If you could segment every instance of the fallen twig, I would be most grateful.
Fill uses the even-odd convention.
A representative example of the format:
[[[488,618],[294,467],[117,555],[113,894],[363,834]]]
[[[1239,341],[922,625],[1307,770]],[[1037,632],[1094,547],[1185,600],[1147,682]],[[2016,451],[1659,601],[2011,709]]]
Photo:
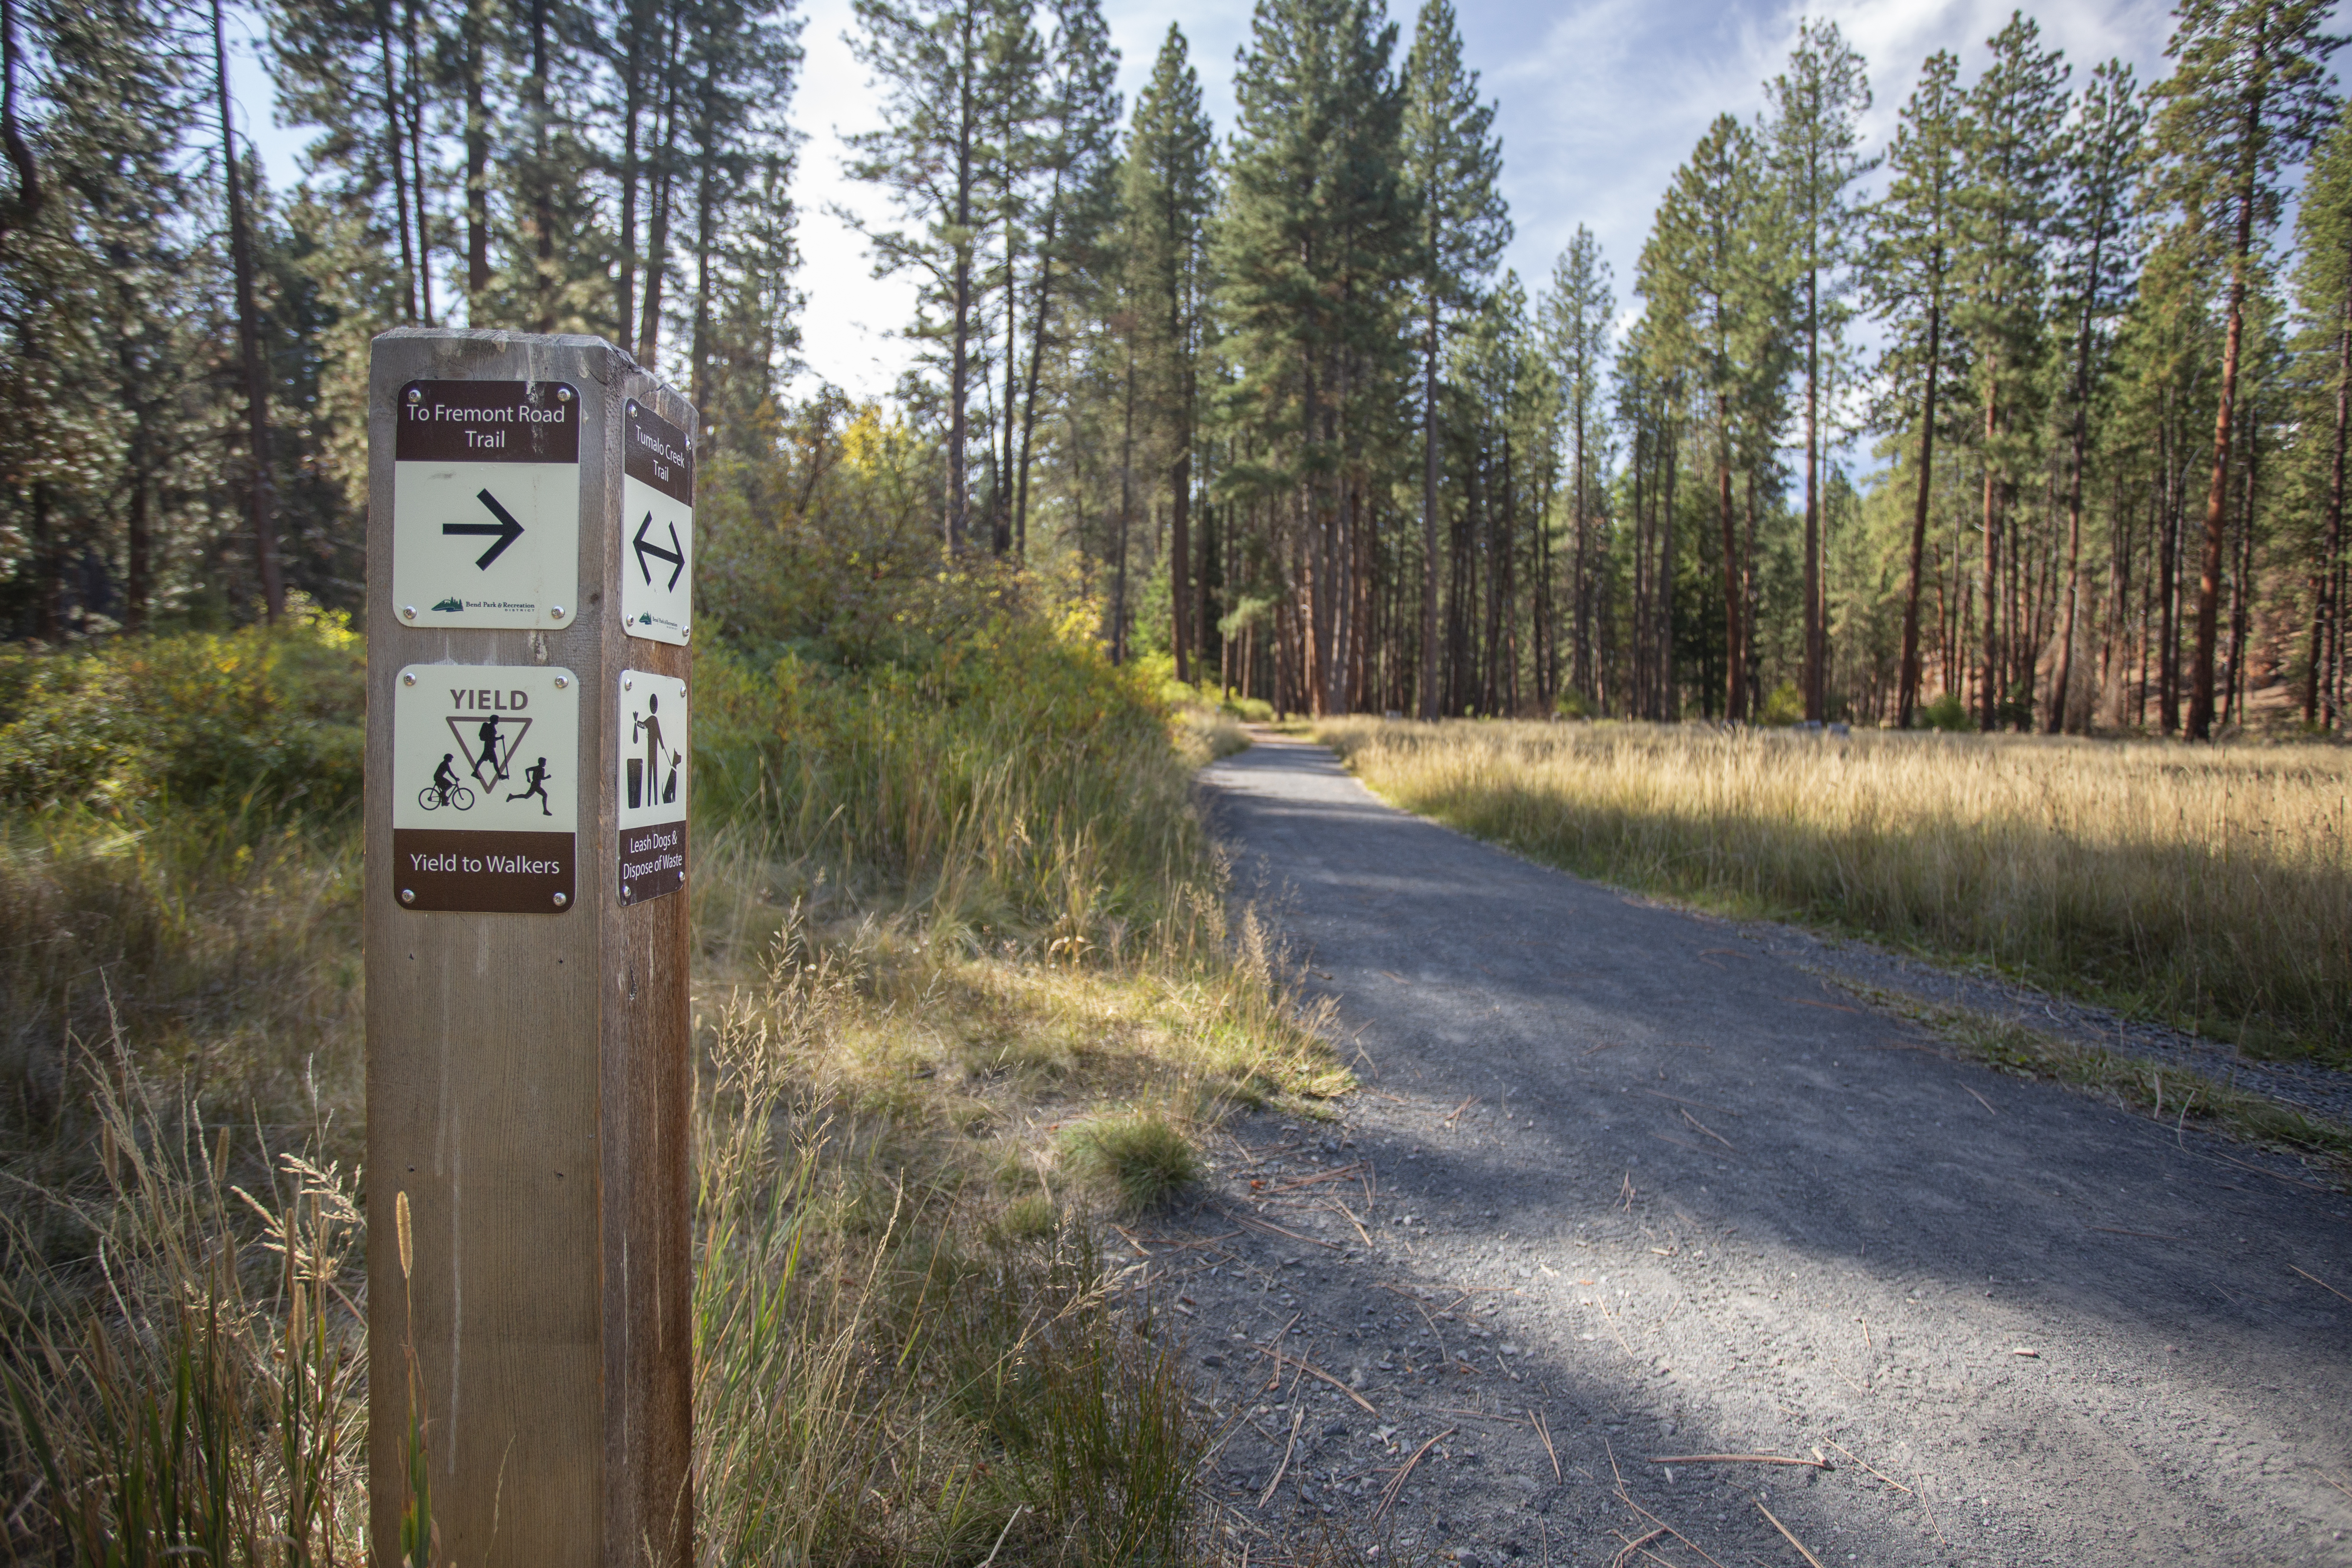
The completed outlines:
[[[1267,1189],[1263,1195],[1273,1195],[1303,1187],[1353,1175],[1361,1166],[1362,1163],[1359,1162],[1349,1166],[1338,1167],[1288,1182]]]
[[[1812,1568],[1825,1568],[1821,1563],[1759,1500],[1757,1504],[1760,1512],[1800,1553]]]
[[[1291,1328],[1296,1327],[1303,1313],[1297,1313],[1265,1344],[1255,1346],[1260,1355],[1271,1355],[1275,1363],[1275,1371],[1265,1388],[1271,1390],[1279,1387],[1285,1359],[1279,1348]]]
[[[1286,1359],[1295,1369],[1315,1376],[1344,1394],[1369,1414],[1376,1415],[1380,1413],[1374,1406],[1353,1389],[1303,1357]],[[1260,1355],[1272,1355],[1276,1361],[1276,1379],[1279,1379],[1281,1367],[1285,1358],[1282,1352],[1260,1347]]]
[[[1695,1107],[1721,1114],[1739,1114],[1726,1108],[1707,1102],[1696,1101],[1651,1089],[1643,1089],[1639,1091],[1650,1097],[1663,1100],[1680,1105]]]
[[[1973,1088],[1966,1085],[1960,1086],[1987,1109],[1989,1112],[1998,1115],[1999,1111],[1988,1100]]]
[[[1261,1511],[1270,1500],[1283,1478],[1293,1455],[1305,1415],[1304,1405],[1295,1405],[1289,1438],[1276,1470],[1262,1493],[1256,1506]]]
[[[2297,1266],[2288,1265],[2292,1270],[2333,1294],[2348,1302],[2352,1302],[2352,1295],[2348,1295]]]
[[[1801,998],[1790,997],[1784,1000],[1799,1005],[1863,1016],[1860,1009],[1818,1001]]]
[[[1864,1461],[1832,1439],[1824,1439],[1855,1464],[1888,1485],[1908,1495],[1916,1495],[1910,1488],[1902,1484]]]
[[[1714,1139],[1726,1149],[1736,1154],[1739,1152],[1718,1133],[1699,1121],[1686,1109],[1679,1109],[1679,1114],[1694,1127],[1707,1136]]]
[[[1027,1504],[1017,1505],[1007,1520],[988,1557],[982,1562],[978,1568],[989,1568],[996,1560],[999,1552],[1013,1526],[1027,1510]]]
[[[1645,1544],[1668,1533],[1664,1528],[1654,1530],[1637,1539],[1625,1538],[1621,1531],[1614,1531],[1624,1544],[1611,1560],[1610,1568],[1624,1568],[1637,1553],[1655,1557],[1654,1553],[1643,1552]]]
[[[1757,1454],[1702,1454],[1675,1456],[1651,1457],[1647,1462],[1663,1465],[1706,1463],[1756,1463],[1788,1466],[1799,1466],[1826,1470],[1833,1468],[1822,1459]]]
[[[1477,1099],[1475,1095],[1467,1098],[1450,1113],[1442,1120],[1444,1125],[1453,1125],[1465,1110],[1476,1102]]]
[[[1530,1406],[1528,1413],[1530,1422],[1544,1446],[1555,1473],[1557,1482],[1564,1485],[1564,1476],[1545,1421],[1539,1412]]]
[[[1410,1474],[1430,1449],[1445,1437],[1454,1434],[1458,1428],[1450,1426],[1424,1442],[1399,1469],[1383,1489],[1381,1502],[1372,1518],[1376,1521],[1384,1516],[1393,1505]]]
[[[1245,1227],[1280,1236],[1334,1250],[1341,1249],[1339,1244],[1296,1232],[1256,1216],[1247,1215],[1219,1205],[1219,1211],[1230,1220]]]
[[[1327,1200],[1331,1206],[1357,1230],[1368,1249],[1374,1246],[1368,1230],[1360,1218],[1342,1203],[1335,1198]]]
[[[2160,1239],[2178,1243],[2189,1241],[2194,1238],[2147,1232],[2140,1230],[2100,1226],[2087,1227],[2097,1232],[2152,1239]]]

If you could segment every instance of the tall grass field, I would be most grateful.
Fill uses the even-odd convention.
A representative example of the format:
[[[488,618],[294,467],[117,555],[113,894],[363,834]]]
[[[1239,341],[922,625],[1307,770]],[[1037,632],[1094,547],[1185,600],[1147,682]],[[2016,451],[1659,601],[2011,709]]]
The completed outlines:
[[[1093,1241],[1101,1221],[1162,1201],[1188,1179],[1197,1131],[1234,1103],[1311,1101],[1347,1085],[1254,921],[1229,926],[1223,879],[1188,794],[1192,769],[1241,737],[1212,714],[1172,712],[1151,682],[1038,617],[981,616],[862,667],[786,649],[697,649],[695,985],[697,1547],[715,1564],[1187,1563],[1216,1558],[1192,1476],[1209,1438],[1178,1379],[1170,1329],[1115,1284]],[[10,1559],[81,1564],[319,1565],[365,1562],[364,1399],[402,1374],[365,1361],[365,1233],[355,1166],[364,1142],[357,818],[363,642],[333,616],[272,629],[161,635],[0,660],[0,1480]],[[436,1568],[430,1513],[418,1512],[405,1568]]]
[[[1814,732],[1612,723],[1410,722],[1340,720],[1317,729],[1366,785],[1396,805],[1578,874],[1745,914],[1819,923],[1946,959],[1984,963],[2027,980],[2232,1039],[2250,1053],[2352,1060],[2352,751],[2316,745],[2200,747],[2010,736]]]

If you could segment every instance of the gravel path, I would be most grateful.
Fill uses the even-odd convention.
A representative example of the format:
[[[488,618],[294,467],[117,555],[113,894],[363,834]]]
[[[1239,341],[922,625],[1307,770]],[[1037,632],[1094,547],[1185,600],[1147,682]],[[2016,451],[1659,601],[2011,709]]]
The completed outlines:
[[[1265,739],[1204,775],[1242,879],[1331,997],[1364,1086],[1329,1122],[1236,1118],[1199,1202],[1132,1235],[1133,1277],[1180,1320],[1225,1435],[1213,1486],[1234,1543],[1269,1563],[1328,1534],[1389,1558],[1607,1564],[1632,1541],[1669,1564],[1801,1564],[1794,1538],[1822,1564],[2352,1564],[2352,1201],[2244,1161],[2245,1151],[1958,1060],[1809,971],[1835,965],[1765,931],[1671,910],[1533,865],[1379,804],[1318,746]],[[1656,1458],[1705,1454],[1827,1460],[1823,1467]]]

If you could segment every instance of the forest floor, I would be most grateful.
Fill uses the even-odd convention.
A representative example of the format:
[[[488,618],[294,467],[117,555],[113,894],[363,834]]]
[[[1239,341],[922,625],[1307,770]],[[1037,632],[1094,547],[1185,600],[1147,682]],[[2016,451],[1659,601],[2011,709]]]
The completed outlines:
[[[2135,1043],[2111,1018],[1780,926],[1699,916],[1539,867],[1379,803],[1318,745],[1265,734],[1202,775],[1217,832],[1235,856],[1238,890],[1272,914],[1335,1014],[1361,1088],[1327,1121],[1262,1111],[1225,1122],[1196,1202],[1127,1233],[1131,1280],[1181,1322],[1222,1436],[1208,1486],[1231,1543],[1274,1562],[1331,1542],[1376,1556],[1488,1563],[2352,1563],[2352,1208],[2341,1172],[1990,1059],[1953,1021],[2035,1006],[2042,1033],[2113,1051]],[[2341,1075],[2297,1068],[2291,1098],[2323,1114],[2342,1105]],[[2147,1064],[2222,1049],[2150,1036]]]

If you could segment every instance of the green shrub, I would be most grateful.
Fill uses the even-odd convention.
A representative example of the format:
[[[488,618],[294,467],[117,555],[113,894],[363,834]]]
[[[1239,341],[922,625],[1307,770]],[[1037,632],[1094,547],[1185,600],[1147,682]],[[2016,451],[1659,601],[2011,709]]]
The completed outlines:
[[[1920,718],[1928,728],[1948,732],[1968,732],[1977,728],[1976,722],[1957,693],[1946,690],[1920,710]]]
[[[1221,705],[1223,710],[1247,723],[1267,723],[1273,721],[1275,715],[1272,704],[1262,699],[1244,696],[1226,699]]]
[[[0,800],[21,809],[66,805],[118,814],[155,801],[252,803],[339,812],[360,796],[363,747],[364,650],[346,615],[311,611],[275,627],[253,626],[228,633],[173,632],[126,637],[91,647],[48,651],[0,650]]]

